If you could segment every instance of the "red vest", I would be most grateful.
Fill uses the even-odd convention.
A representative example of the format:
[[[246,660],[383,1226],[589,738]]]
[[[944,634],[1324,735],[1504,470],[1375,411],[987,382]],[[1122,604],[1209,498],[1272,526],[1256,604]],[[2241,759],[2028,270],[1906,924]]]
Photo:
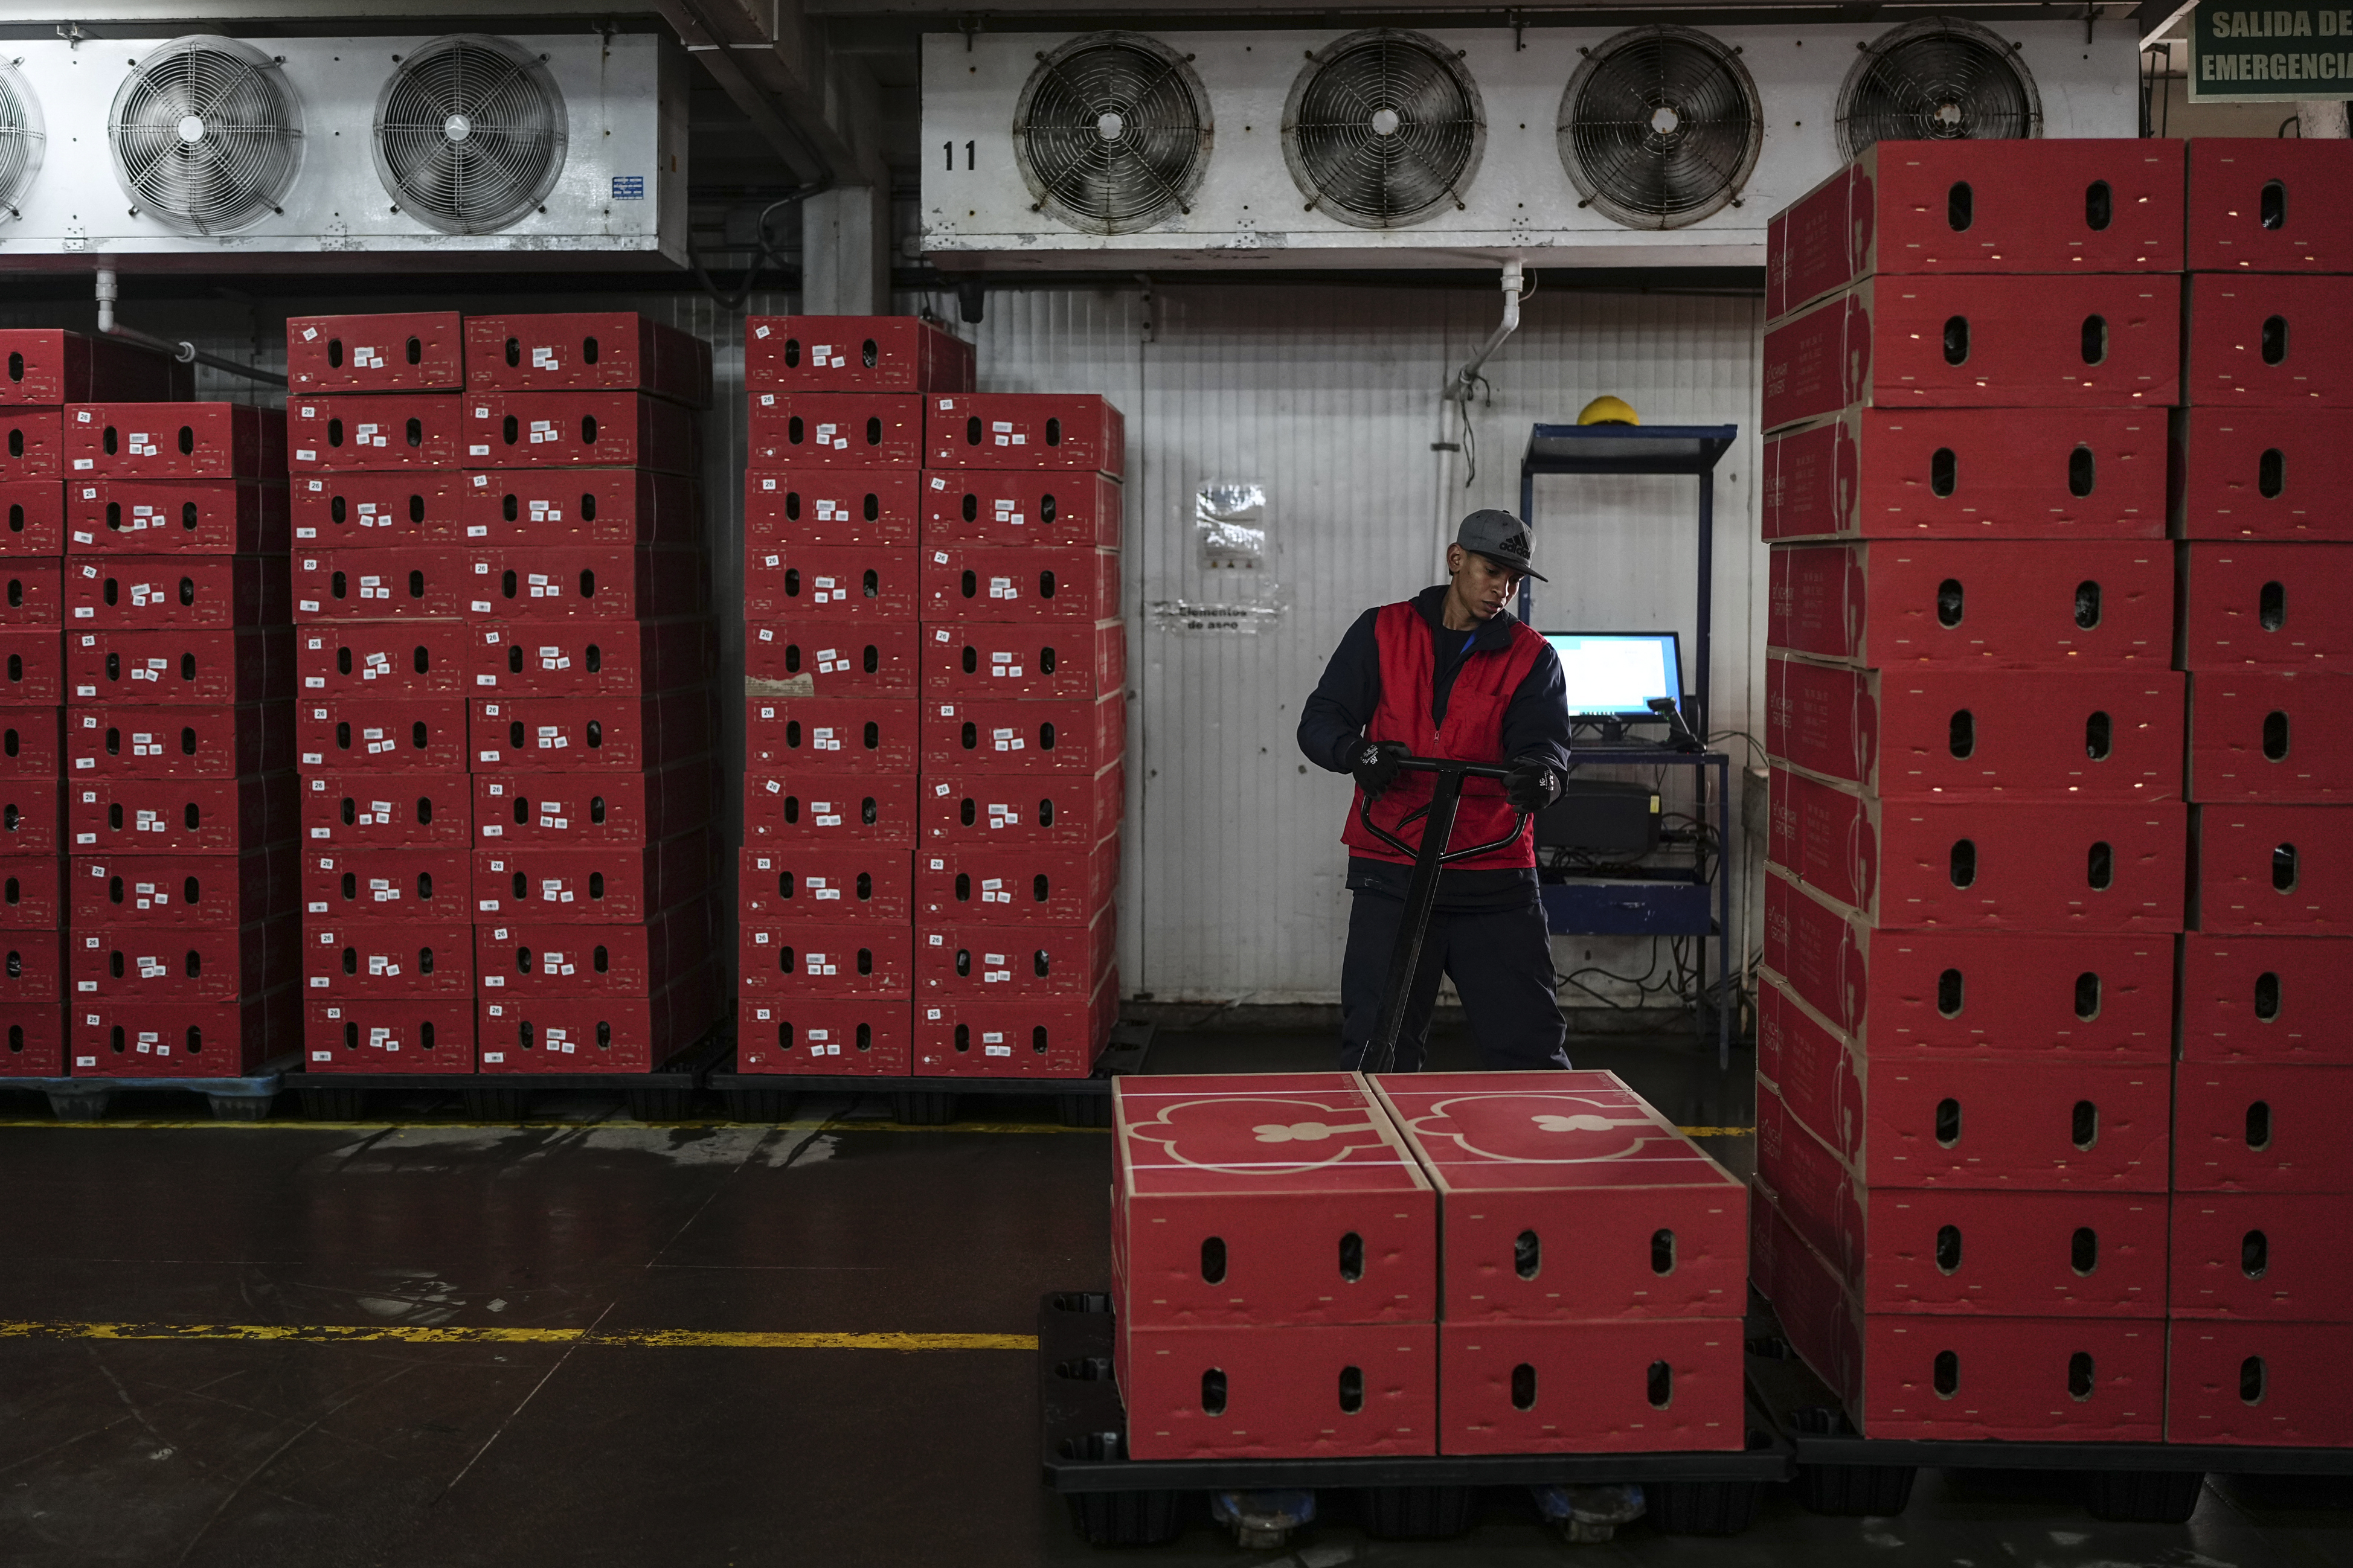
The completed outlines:
[[[1365,733],[1367,741],[1401,741],[1415,756],[1503,763],[1503,719],[1512,697],[1546,648],[1542,637],[1515,622],[1509,643],[1501,649],[1476,652],[1464,658],[1451,689],[1445,722],[1432,729],[1434,647],[1430,626],[1413,602],[1384,605],[1375,624],[1381,686],[1380,699]],[[1466,778],[1450,847],[1492,842],[1510,832],[1515,816],[1499,781]],[[1405,771],[1372,804],[1373,821],[1408,843],[1419,846],[1422,822],[1398,828],[1399,818],[1430,802],[1435,781],[1430,773]],[[1353,855],[1396,863],[1411,862],[1366,830],[1358,815],[1364,797],[1360,789],[1352,803],[1343,838]],[[1532,820],[1514,842],[1485,856],[1450,864],[1448,869],[1534,868]]]

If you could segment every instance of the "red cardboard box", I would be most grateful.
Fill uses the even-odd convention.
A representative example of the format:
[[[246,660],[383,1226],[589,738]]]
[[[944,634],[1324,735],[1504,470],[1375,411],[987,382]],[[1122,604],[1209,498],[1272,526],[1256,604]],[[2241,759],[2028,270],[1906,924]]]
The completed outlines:
[[[785,775],[746,774],[744,786],[745,837],[752,843],[913,847],[915,837],[917,780],[912,775],[833,774],[797,770]]]
[[[305,627],[295,639],[301,688],[305,697],[460,698],[468,693],[467,658],[471,634],[461,622],[401,621],[316,622]]]
[[[739,944],[739,986],[745,992],[774,992],[786,996],[908,996],[913,986],[913,933],[908,927],[870,923],[833,924],[796,919],[773,924],[744,922]]]
[[[915,695],[919,687],[920,626],[912,619],[899,623],[863,621],[852,626],[823,616],[747,627],[744,647],[746,680],[765,682],[759,689],[778,696],[845,697],[896,697]]]
[[[474,700],[470,727],[475,771],[527,766],[560,767],[568,771],[652,769],[703,754],[712,746],[712,715],[703,691],[688,689],[665,695],[565,698],[504,697]]]
[[[537,622],[586,621],[620,622],[702,614],[709,608],[708,561],[698,552],[683,550],[639,550],[626,546],[579,545],[565,547],[512,547],[474,552],[468,610],[470,616]]]
[[[841,622],[845,620],[914,622],[918,615],[920,570],[915,551],[898,546],[789,546],[772,548],[747,547],[744,566],[744,615],[752,619]]]
[[[0,479],[0,556],[57,556],[65,553],[65,514],[61,487],[55,479]],[[0,472],[6,468],[5,459],[0,459]]]
[[[67,935],[53,928],[37,930],[0,928],[0,1004],[5,1004],[13,1023],[18,1005],[53,1006],[64,1001],[69,994],[68,978]]]
[[[0,920],[12,929],[61,929],[66,922],[65,862],[54,851],[47,853],[13,853],[0,858]]]
[[[923,552],[923,611],[925,621],[1080,622],[1089,626],[1120,616],[1120,556],[1112,552],[1032,546],[927,546]]]
[[[2183,942],[2180,986],[2180,1058],[2185,1062],[2353,1063],[2353,1016],[2337,1004],[2343,976],[2353,971],[2353,940],[2338,938],[2216,937],[2192,933]]]
[[[1746,1309],[1746,1226],[1745,1186],[1610,1072],[1381,1075],[1372,1079],[1377,1095],[1439,1194],[1441,1315],[1450,1325],[1483,1329],[1507,1321],[1596,1324],[1613,1320],[1701,1317],[1736,1319]]]
[[[455,391],[465,385],[464,342],[459,312],[452,310],[297,317],[287,321],[287,369],[290,392],[296,395],[332,391],[378,392]]]
[[[1115,915],[1107,906],[1085,927],[979,925],[925,926],[917,935],[914,945],[915,990],[919,999],[1016,996],[1092,996],[1114,963]]]
[[[2169,1324],[2170,1354],[2166,1437],[2170,1442],[2342,1447],[2353,1444],[2353,1423],[2340,1396],[2348,1375],[2353,1375],[2353,1337],[2342,1323],[2220,1322],[2192,1320]]]
[[[567,924],[486,924],[475,928],[474,940],[481,989],[521,997],[610,995],[651,996],[691,974],[709,961],[714,946],[709,903],[698,900],[664,910],[641,922],[604,926]]]
[[[471,840],[470,779],[460,770],[432,773],[314,775],[304,780],[301,794],[302,842],[311,847],[331,845],[344,848],[411,847],[466,848]]]
[[[2353,542],[2353,510],[2344,499],[2353,480],[2353,415],[2333,408],[2246,409],[2201,407],[2179,411],[2174,417],[2174,444],[2181,455],[2177,506],[2178,537],[2195,540]]]
[[[43,560],[15,559],[0,561],[0,626],[28,626],[57,627],[65,618],[62,608],[64,590],[62,564]]]
[[[2172,1316],[2271,1321],[2353,1321],[2353,1260],[2341,1243],[2353,1221],[2353,1185],[2344,1192],[2322,1194],[2181,1194],[2171,1204],[2169,1312]]]
[[[2244,669],[2209,671],[2191,677],[2189,798],[2203,803],[2258,801],[2277,805],[2337,805],[2353,803],[2353,672]]]
[[[68,407],[63,419],[62,444],[67,473],[73,477],[145,479],[276,479],[287,471],[287,415],[241,403],[216,402],[90,403]]]
[[[926,468],[1054,468],[1100,472],[1115,477],[1124,474],[1124,426],[1122,412],[1098,395],[1047,393],[935,395],[923,398]]]
[[[298,547],[330,550],[456,543],[459,533],[460,486],[456,476],[442,470],[402,470],[311,474],[294,481],[290,489],[293,542]]]
[[[58,1004],[15,1008],[0,1035],[0,1079],[10,1078],[62,1076],[66,1070],[69,1004]]]
[[[863,471],[883,468],[915,469],[923,465],[923,398],[918,395],[797,391],[753,391],[749,395],[749,467],[755,470],[839,468]]]
[[[71,1076],[126,1079],[228,1078],[249,1074],[265,1061],[296,1048],[301,1030],[300,989],[290,983],[272,992],[231,1002],[143,1001],[97,998],[79,1001],[70,1007]]]
[[[791,472],[747,472],[744,477],[744,539],[747,548],[763,549],[801,544],[834,547],[879,544],[913,547],[921,542],[921,471],[910,468],[861,471],[818,468]]]
[[[1784,545],[1770,558],[1767,645],[1775,649],[1875,668],[1928,664],[1979,668],[2167,668],[2172,657],[2174,551],[2166,542],[2072,541],[2057,543],[1906,541],[1869,543]]]
[[[454,468],[464,437],[461,394],[438,394],[299,395],[290,398],[286,413],[291,469],[299,475],[328,470],[351,471]]]
[[[1765,878],[1764,964],[1828,1023],[1872,1057],[1922,1051],[2076,1058],[2092,1060],[2164,1061],[2170,1051],[2173,941],[2166,931],[2125,934],[2071,933],[2065,941],[2026,942],[1999,931],[1880,931],[1775,871]],[[1767,1056],[1760,1023],[1760,1072]]]
[[[71,923],[77,928],[111,927],[127,932],[142,928],[239,927],[293,917],[300,913],[298,848],[285,844],[249,849],[237,855],[133,853],[99,857],[79,854],[70,859]]]
[[[1893,799],[1963,795],[2144,802],[2180,796],[2186,678],[2162,669],[2118,671],[1944,669],[1858,670],[1775,656],[1767,659],[1766,751],[1778,762]]]
[[[473,857],[473,889],[477,923],[495,923],[485,916],[520,921],[591,924],[639,921],[688,900],[707,896],[714,880],[712,846],[705,831],[699,830],[646,846],[514,847],[477,850]]]
[[[923,474],[923,543],[1117,549],[1123,541],[1124,490],[1120,481],[1110,476],[1052,468],[1040,470],[969,468]]]
[[[2203,932],[2315,936],[2353,933],[2353,807],[2268,805],[2240,803],[2196,807],[2193,817],[2195,878],[2192,928]]]
[[[470,868],[464,852],[437,846],[319,850],[305,846],[301,891],[307,924],[364,921],[396,923],[458,923],[470,918]]]
[[[740,850],[738,913],[745,922],[774,922],[793,919],[816,919],[836,923],[865,922],[905,924],[913,915],[912,856],[905,848],[865,845],[818,847],[795,843],[745,847]]]
[[[2353,1107],[2353,1066],[2233,1061],[2184,1063],[2176,1077],[2176,1193],[2240,1192],[2272,1194],[2353,1192],[2353,1169],[2343,1158],[2339,1132]]]
[[[300,766],[307,770],[331,769],[342,773],[374,773],[458,772],[466,766],[468,749],[466,702],[457,697],[406,697],[385,694],[304,699],[297,706],[296,741]]]
[[[633,312],[593,311],[468,317],[465,328],[467,384],[475,389],[533,391],[580,388],[639,389],[700,409],[711,403],[712,352],[708,341]]]
[[[1841,1289],[1837,1274],[1762,1203],[1752,1206],[1762,1224],[1751,1245],[1762,1265],[1757,1274],[1790,1343],[1839,1397],[1861,1435],[1889,1438],[2123,1441],[2156,1441],[2161,1433],[2167,1353],[2161,1324],[2143,1319],[2020,1318],[1964,1314],[1864,1314]]]
[[[70,776],[172,778],[226,777],[278,771],[291,765],[294,751],[292,713],[285,703],[261,703],[230,707],[145,707],[114,703],[69,710],[66,749]]]
[[[149,779],[105,776],[71,781],[67,791],[67,821],[75,852],[229,852],[294,838],[298,830],[298,795],[294,773],[284,772],[237,779]]]
[[[933,324],[913,316],[835,316],[750,317],[745,322],[745,384],[752,388],[887,393],[970,391],[976,375],[974,346]]]
[[[79,559],[66,569],[64,593],[69,624],[132,629],[174,626],[231,627],[281,623],[288,618],[288,577],[282,558],[264,556],[124,557],[100,561]]]
[[[1109,619],[1086,629],[1052,625],[965,624],[930,626],[923,645],[924,687],[932,695],[960,698],[1088,699],[1122,692],[1126,672],[1126,636],[1124,623]]]
[[[1123,1329],[1428,1322],[1439,1313],[1438,1203],[1427,1176],[1362,1076],[1342,1072],[1115,1078],[1113,1088],[1115,1172],[1113,1192],[1114,1254],[1124,1260],[1125,1298],[1118,1303]],[[928,1006],[918,1005],[919,1038]]]
[[[53,407],[62,405],[112,400],[164,402],[186,399],[192,393],[192,371],[167,355],[115,339],[58,329],[17,328],[0,330],[0,405]]]
[[[1086,850],[1045,845],[936,844],[916,855],[915,890],[917,919],[988,923],[1084,925],[1110,900],[1118,879],[1120,852],[1116,834]]]
[[[1073,848],[1089,847],[1119,829],[1125,800],[1124,765],[1116,761],[1090,778],[1059,774],[969,773],[959,771],[928,771],[920,788],[923,838],[926,843],[1031,843]]]
[[[302,553],[293,555],[294,619],[299,623],[319,620],[454,619],[463,615],[470,576],[465,553],[458,549],[403,548]]]
[[[283,625],[265,627],[74,630],[64,635],[64,693],[76,702],[216,705],[285,700],[294,694],[296,659],[292,632]]]
[[[398,924],[363,920],[323,925],[312,922],[304,931],[302,969],[306,995],[312,997],[428,996],[472,997],[475,984],[474,931],[464,923]]]
[[[2341,613],[2353,591],[2353,550],[2329,545],[2193,543],[2183,550],[2180,626],[2183,668],[2200,671],[2248,667],[2353,672],[2353,620]]]
[[[459,531],[469,543],[554,547],[590,545],[699,545],[706,538],[699,492],[692,479],[638,467],[565,470],[497,469],[467,473],[459,502]]]
[[[2329,275],[2277,276],[2200,274],[2189,279],[2183,401],[2193,405],[2241,410],[2353,406],[2353,394],[2334,372],[2353,350],[2353,279]]]
[[[2188,157],[2187,266],[2194,271],[2353,272],[2353,219],[2337,197],[2353,174],[2353,147],[2263,138],[2196,138]]]
[[[61,634],[47,627],[0,628],[0,700],[11,707],[61,703],[65,700],[67,682]]]
[[[540,624],[528,626],[477,624],[467,628],[467,685],[479,696],[498,692],[524,697],[570,697],[643,695],[706,684],[717,659],[713,629],[707,618],[696,617],[633,624]]]
[[[62,852],[67,843],[64,805],[64,782],[53,775],[46,778],[0,778],[0,857],[53,856]]]
[[[2080,540],[2159,539],[2166,533],[2167,429],[2157,410],[2040,410],[2030,419],[2006,409],[1848,409],[1791,426],[1767,439],[1760,496],[1762,535],[1767,542],[1852,538],[2055,542]]]
[[[782,770],[804,762],[827,768],[885,773],[916,772],[919,754],[919,701],[913,698],[805,698],[754,696],[745,700],[745,754],[748,765],[758,770]]]
[[[1763,353],[1763,426],[1768,432],[1856,405],[1909,409],[1943,407],[2156,408],[2180,402],[2180,278],[2148,273],[2090,276],[1894,277],[1864,279],[1767,330]]]
[[[1126,1450],[1134,1459],[1296,1458],[1435,1454],[1439,1424],[1439,1329],[1431,1322],[1322,1325],[1146,1327],[1122,1321],[1118,1385],[1127,1415]]]
[[[628,391],[514,392],[473,390],[463,396],[463,459],[468,468],[600,467],[638,468],[690,476],[699,470],[700,445],[694,416],[678,403]]]
[[[765,994],[739,1000],[736,1071],[786,1074],[864,1075],[903,1078],[909,1075],[912,1028],[911,1005],[904,998],[784,997]]]
[[[57,409],[29,410],[0,406],[0,481],[19,482],[42,480],[54,481],[69,472],[63,447],[62,415]]]
[[[1768,230],[1768,310],[1776,316],[1857,278],[1873,274],[2178,272],[2182,269],[2182,149],[2170,143],[2130,139],[2043,140],[1892,142],[1873,146],[1775,216]]]
[[[79,553],[218,554],[283,553],[290,545],[289,492],[283,485],[248,480],[151,480],[88,479],[66,484],[66,517],[72,552]]]
[[[645,772],[607,771],[559,773],[531,769],[472,774],[473,815],[480,842],[548,847],[631,846],[658,842],[702,826],[712,818],[714,797],[712,758],[704,756]]]
[[[607,995],[479,1000],[479,1057],[482,1071],[509,1073],[650,1072],[694,1044],[724,1009],[715,999],[714,971],[707,966],[650,997]]]
[[[925,998],[916,1002],[914,1076],[1074,1078],[1088,1076],[1118,1020],[1119,989],[1115,969],[1100,982],[1092,999],[1063,996],[1023,997],[962,1001],[950,998]]]
[[[408,995],[364,996],[308,1003],[303,1043],[306,1071],[322,1074],[338,1072],[470,1073],[475,1072],[475,1018],[473,999]]]
[[[63,709],[46,704],[0,709],[0,777],[55,780],[65,773]]]
[[[1710,1318],[1609,1322],[1527,1322],[1498,1318],[1440,1324],[1439,1448],[1447,1455],[1737,1450],[1746,1444],[1743,1341],[1736,1320]]]
[[[928,699],[923,705],[923,766],[926,773],[960,770],[967,773],[1071,773],[1092,778],[1124,753],[1125,735],[1125,694],[1115,692],[1099,699],[1018,700],[949,700]]]

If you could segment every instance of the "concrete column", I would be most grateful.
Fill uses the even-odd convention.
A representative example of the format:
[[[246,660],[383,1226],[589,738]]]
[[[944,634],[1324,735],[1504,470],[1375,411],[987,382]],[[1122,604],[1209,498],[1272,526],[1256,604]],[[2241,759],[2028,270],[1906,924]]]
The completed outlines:
[[[888,191],[881,186],[835,186],[803,201],[803,312],[810,314],[865,315],[888,313],[890,298],[890,205]]]
[[[2299,102],[2297,106],[2301,135],[2306,139],[2345,139],[2348,136],[2348,104],[2342,100]]]

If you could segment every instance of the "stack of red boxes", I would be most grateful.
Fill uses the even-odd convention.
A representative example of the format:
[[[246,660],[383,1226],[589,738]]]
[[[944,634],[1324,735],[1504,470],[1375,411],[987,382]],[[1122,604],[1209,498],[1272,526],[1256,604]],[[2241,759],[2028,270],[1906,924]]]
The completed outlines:
[[[133,1078],[237,1076],[293,1047],[300,1033],[299,937],[290,792],[294,743],[288,617],[286,454],[283,414],[232,402],[107,401],[69,405],[62,417],[69,562],[64,588],[70,896],[71,1070],[77,1075]]]
[[[2353,966],[2353,524],[2341,483],[2353,454],[2353,389],[2343,377],[2353,319],[2353,142],[2192,141],[2189,154],[2187,407],[2181,415],[2182,664],[2190,683],[2189,797],[2193,804],[2194,897],[2181,973],[2173,1215],[2168,1436],[2177,1441],[2334,1446],[2353,1442],[2353,1419],[2336,1393],[2353,1371],[2353,1166],[2336,1131],[2353,1110],[2353,1033],[2339,998]]]
[[[68,1016],[66,809],[62,727],[68,684],[62,604],[68,538],[63,424],[65,405],[112,400],[166,401],[187,395],[185,372],[160,357],[114,342],[56,330],[0,331],[0,950],[6,957],[1,975],[0,1077],[57,1076],[65,1072]],[[169,548],[176,540],[142,547],[127,541],[153,536],[84,527],[78,550]],[[153,634],[84,632],[77,636],[114,646],[113,639],[153,640]],[[125,646],[126,654],[156,651]]]
[[[1119,617],[1124,417],[1099,395],[963,394],[926,397],[922,563],[922,795],[915,872],[915,1071],[922,1075],[1081,1077],[1090,1073],[1117,1016],[1113,917],[1124,798],[1125,637]]]
[[[920,814],[918,546],[922,531],[923,405],[927,397],[967,392],[975,376],[970,345],[913,317],[754,317],[747,322],[745,361],[751,451],[744,505],[746,768],[739,888],[741,982],[737,1067],[744,1072],[909,1076],[915,970],[913,862]]]
[[[290,319],[288,353],[302,847],[304,1058],[308,1072],[459,1073],[475,1071],[474,970],[470,902],[464,552],[460,542],[463,331],[456,311]]]
[[[2172,985],[2185,874],[2182,678],[2170,668],[2174,565],[2164,535],[2168,407],[2179,399],[2181,148],[2164,141],[1884,142],[1772,221],[1768,248],[1764,532],[1772,544],[1766,741],[1773,763],[1759,1046],[1757,1274],[1791,1341],[1869,1436],[2153,1439],[2163,1434]]]
[[[712,822],[715,721],[707,540],[691,476],[700,470],[695,412],[711,402],[709,344],[631,313],[586,313],[468,319],[462,502],[474,836],[471,868],[480,990],[480,1059],[484,1073],[647,1072],[659,1068],[724,1015],[726,967],[715,949],[712,899],[719,851]]]
[[[1114,1364],[1135,1458],[1737,1450],[1745,1445],[1742,1333],[1747,1265],[1743,1188],[1610,1073],[1116,1079],[1113,1240]]]

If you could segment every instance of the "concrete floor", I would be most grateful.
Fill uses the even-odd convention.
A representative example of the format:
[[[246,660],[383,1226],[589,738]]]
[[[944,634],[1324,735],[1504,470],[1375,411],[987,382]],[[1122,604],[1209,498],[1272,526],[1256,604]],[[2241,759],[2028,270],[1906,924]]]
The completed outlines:
[[[528,1128],[407,1123],[69,1127],[35,1122],[36,1101],[1,1104],[0,1178],[10,1213],[0,1274],[0,1563],[26,1568],[105,1563],[533,1568],[540,1564],[1014,1564],[1106,1560],[1079,1542],[1037,1477],[1032,1358],[1026,1352],[539,1342],[516,1331],[591,1329],[604,1334],[1030,1333],[1041,1291],[1105,1286],[1107,1137],[1053,1126],[1042,1103],[1022,1130],[895,1128],[877,1102],[808,1104],[793,1125],[642,1127],[588,1100]],[[1241,1553],[1203,1520],[1177,1544],[1136,1555],[1154,1563],[1511,1564],[1560,1562],[1740,1564],[1862,1557],[1892,1568],[2260,1568],[2353,1563],[2353,1488],[2215,1480],[2186,1528],[2098,1525],[2048,1476],[1926,1476],[1900,1520],[1818,1520],[1775,1494],[1750,1534],[1729,1542],[1664,1538],[1638,1524],[1610,1545],[1568,1549],[1538,1524],[1524,1495],[1491,1494],[1473,1535],[1447,1544],[1372,1543],[1347,1522],[1344,1501],[1287,1553]],[[1579,1041],[1578,1065],[1614,1067],[1684,1125],[1743,1128],[1751,1121],[1746,1060],[1726,1076],[1686,1040]],[[1325,1042],[1297,1036],[1165,1035],[1154,1064],[1162,1071],[1321,1065]],[[459,1342],[330,1342],[318,1326],[377,1325],[417,1336],[495,1329],[504,1337]],[[1747,1141],[1727,1136],[1710,1146],[1744,1172]],[[153,1339],[161,1325],[208,1325],[208,1338]],[[185,1105],[130,1105],[117,1116],[187,1115]]]

